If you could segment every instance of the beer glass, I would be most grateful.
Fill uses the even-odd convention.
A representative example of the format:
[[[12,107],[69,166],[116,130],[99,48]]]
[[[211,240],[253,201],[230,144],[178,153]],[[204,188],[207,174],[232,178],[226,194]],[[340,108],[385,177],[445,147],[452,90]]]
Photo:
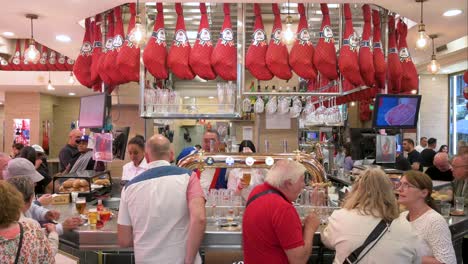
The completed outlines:
[[[241,180],[245,185],[249,186],[251,181],[251,173],[249,172],[245,172],[244,171],[243,176]]]
[[[94,208],[90,209],[89,208],[88,215],[88,220],[91,226],[96,226],[98,218],[98,213],[96,209]]]
[[[86,207],[86,198],[84,197],[77,197],[76,200],[75,204],[77,212],[81,215],[85,214],[84,213],[84,211]]]

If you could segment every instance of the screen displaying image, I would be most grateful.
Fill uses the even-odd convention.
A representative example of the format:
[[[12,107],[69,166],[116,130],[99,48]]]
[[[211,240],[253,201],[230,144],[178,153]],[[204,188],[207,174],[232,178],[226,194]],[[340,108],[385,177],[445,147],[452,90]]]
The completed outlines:
[[[381,128],[391,127],[410,128],[416,127],[418,118],[418,114],[420,103],[420,96],[406,95],[378,95],[376,99],[374,110],[374,127]]]
[[[79,120],[79,124],[80,128],[100,128],[104,126],[105,111],[106,95],[104,94],[97,95],[87,96],[81,98],[80,107]]]

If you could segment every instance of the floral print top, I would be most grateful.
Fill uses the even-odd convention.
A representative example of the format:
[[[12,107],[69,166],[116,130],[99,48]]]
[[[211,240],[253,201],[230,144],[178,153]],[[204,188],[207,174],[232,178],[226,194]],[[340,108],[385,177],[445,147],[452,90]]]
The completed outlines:
[[[23,230],[23,243],[18,263],[21,264],[37,263],[46,264],[51,264],[55,263],[54,256],[48,240],[42,230],[38,227],[29,223],[22,222]],[[20,238],[20,229],[18,224],[11,228],[0,230],[0,263],[13,264],[16,256]]]

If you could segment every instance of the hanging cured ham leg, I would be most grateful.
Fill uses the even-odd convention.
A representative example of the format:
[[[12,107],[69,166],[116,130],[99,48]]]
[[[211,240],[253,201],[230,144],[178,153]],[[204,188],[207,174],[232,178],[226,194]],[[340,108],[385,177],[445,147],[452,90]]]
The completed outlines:
[[[373,26],[373,60],[375,72],[375,76],[376,86],[381,89],[385,89],[386,69],[386,64],[384,54],[382,49],[381,36],[381,29],[380,14],[378,10],[373,10],[372,16]]]
[[[288,52],[286,45],[283,43],[281,38],[282,34],[282,26],[279,8],[278,9],[278,4],[272,4],[273,11],[274,15],[274,23],[272,31],[271,37],[266,56],[266,62],[269,70],[277,77],[284,80],[288,80],[292,77],[292,73],[289,65]]]
[[[343,45],[340,51],[339,68],[345,80],[354,86],[360,86],[364,84],[359,71],[357,48],[358,48],[358,40],[357,36],[354,31],[352,21],[351,10],[349,4],[344,4],[345,30],[343,36]]]
[[[401,64],[402,69],[401,88],[401,92],[409,94],[414,90],[418,90],[418,74],[409,52],[408,47],[406,40],[407,34],[408,29],[406,24],[400,19],[398,22],[397,28],[399,35],[399,40],[398,44],[399,52],[399,57]]]
[[[359,67],[361,75],[367,87],[373,87],[375,83],[375,72],[374,67],[373,56],[370,44],[371,28],[371,14],[369,5],[366,4],[362,6],[364,21],[363,31],[362,38],[360,45],[359,54]]]
[[[336,80],[338,77],[336,52],[333,32],[331,26],[329,11],[327,4],[321,4],[321,10],[323,17],[322,23],[320,31],[320,37],[318,43],[316,47],[313,61],[316,68],[323,78],[329,81]]]
[[[219,76],[225,80],[229,80],[233,81],[237,79],[237,49],[232,28],[230,13],[230,5],[225,3],[224,6],[224,20],[219,39],[216,46],[213,51],[211,58],[211,63],[214,70]]]
[[[313,63],[314,53],[315,52],[308,29],[307,18],[306,20],[304,4],[298,2],[298,11],[300,15],[300,19],[297,31],[297,36],[294,43],[290,53],[289,59],[289,63],[294,72],[299,76],[304,79],[315,81],[317,74],[315,67]]]
[[[83,85],[89,88],[91,88],[93,84],[91,81],[91,74],[92,54],[92,50],[91,39],[90,32],[91,34],[90,27],[91,25],[90,18],[85,19],[85,33],[82,46],[80,50],[80,53],[74,65],[73,72],[77,80]]]
[[[216,78],[216,74],[212,68],[210,59],[206,59],[211,58],[213,50],[213,45],[208,20],[206,7],[206,3],[200,3],[201,20],[198,31],[197,38],[193,47],[190,54],[190,65],[193,72],[201,78],[207,80],[212,80]]]
[[[151,37],[148,42],[144,50],[143,54],[143,58],[144,64],[146,68],[155,78],[160,79],[168,79],[167,61],[166,36],[164,26],[164,22],[163,7],[162,3],[156,3],[157,14],[156,19]]]
[[[266,62],[266,55],[268,48],[267,40],[261,15],[261,10],[259,4],[254,4],[255,21],[254,26],[254,32],[252,36],[252,40],[248,50],[246,54],[246,67],[250,72],[253,76],[259,80],[269,80],[273,78],[273,75],[268,68]]]
[[[118,69],[121,74],[121,78],[123,83],[132,82],[130,81],[139,82],[140,56],[140,47],[132,42],[129,35],[135,26],[136,20],[136,3],[130,3],[129,6],[130,15],[131,15],[129,23],[127,30],[127,36],[123,46],[117,57],[117,63]]]
[[[190,80],[194,78],[195,76],[191,69],[189,64],[189,60],[191,49],[188,39],[186,31],[185,26],[182,7],[180,3],[176,3],[175,8],[178,16],[177,21],[174,37],[173,43],[170,49],[168,57],[168,66],[171,70],[178,78],[183,79]]]
[[[395,20],[393,16],[389,16],[388,27],[389,34],[388,37],[388,70],[387,74],[388,80],[388,89],[389,93],[398,94],[400,91],[400,85],[402,74],[402,68],[399,57],[397,47],[395,27]]]

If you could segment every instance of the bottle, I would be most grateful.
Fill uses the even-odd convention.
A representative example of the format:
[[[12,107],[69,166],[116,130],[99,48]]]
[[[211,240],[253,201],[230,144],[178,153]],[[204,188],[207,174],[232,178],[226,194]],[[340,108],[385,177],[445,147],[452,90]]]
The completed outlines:
[[[98,201],[97,207],[97,211],[103,211],[104,209],[104,205],[103,207],[102,201],[100,198]]]

